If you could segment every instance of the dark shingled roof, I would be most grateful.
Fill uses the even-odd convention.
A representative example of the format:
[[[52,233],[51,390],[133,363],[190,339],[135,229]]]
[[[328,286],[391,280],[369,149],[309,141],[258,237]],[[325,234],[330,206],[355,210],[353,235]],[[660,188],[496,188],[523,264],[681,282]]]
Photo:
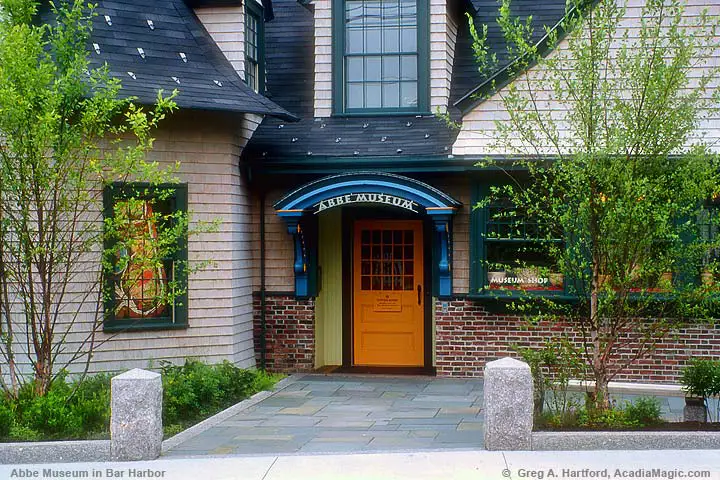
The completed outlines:
[[[182,0],[157,0],[150,2],[143,0],[98,0],[91,43],[98,44],[100,54],[96,53],[91,44],[90,59],[92,66],[99,66],[106,62],[113,76],[121,79],[123,87],[121,93],[127,96],[134,96],[144,103],[154,103],[159,89],[169,92],[177,88],[179,93],[175,100],[180,108],[212,110],[269,115],[289,121],[297,120],[289,111],[255,92],[245,85],[193,12]],[[145,59],[139,53],[138,48],[143,48]],[[187,63],[181,57],[181,52],[185,55]],[[106,19],[106,14],[110,18],[111,26]],[[147,20],[153,21],[152,29]],[[178,84],[172,77],[179,79]]]
[[[312,12],[296,0],[274,0],[275,19],[266,25],[266,39],[267,95],[274,101],[301,117],[301,122],[289,124],[267,117],[256,131],[244,152],[248,159],[261,158],[268,160],[323,157],[354,157],[408,157],[448,155],[457,133],[435,116],[386,116],[313,118],[314,46]],[[478,72],[472,52],[468,25],[462,16],[460,23],[453,72],[450,103],[452,116],[459,119],[460,113],[452,104],[487,79]],[[513,13],[523,18],[532,13],[538,39],[545,33],[542,25],[553,26],[565,14],[565,0],[513,0]],[[480,28],[483,23],[488,24],[489,38],[499,59],[498,69],[508,64],[505,41],[497,24],[498,4],[495,0],[473,0],[475,24]]]
[[[480,74],[471,49],[472,41],[468,23],[465,18],[459,31],[456,46],[456,57],[454,61],[450,103],[453,104],[491,77],[494,72],[487,72]],[[511,4],[511,13],[525,21],[531,14],[535,41],[539,41],[545,33],[544,26],[553,27],[562,19],[565,13],[566,0],[513,0]],[[488,31],[488,43],[490,47],[490,53],[494,53],[497,57],[499,70],[507,66],[513,59],[508,56],[507,45],[497,21],[498,15],[498,3],[493,0],[472,0],[475,8],[474,23],[479,33],[483,25],[487,25]]]

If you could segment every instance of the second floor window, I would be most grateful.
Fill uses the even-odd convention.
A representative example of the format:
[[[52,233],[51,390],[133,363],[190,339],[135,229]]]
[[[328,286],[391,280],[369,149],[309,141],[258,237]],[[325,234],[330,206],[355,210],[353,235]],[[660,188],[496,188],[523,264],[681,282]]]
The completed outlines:
[[[335,6],[342,7],[342,28],[340,30],[336,16],[336,69],[336,110],[345,113],[398,111],[417,112],[427,108],[426,96],[425,65],[427,61],[427,14],[422,0],[336,0]]]
[[[263,93],[264,89],[264,63],[263,58],[264,54],[263,31],[264,25],[262,7],[253,0],[247,0],[245,10],[245,79],[248,86],[258,93]]]

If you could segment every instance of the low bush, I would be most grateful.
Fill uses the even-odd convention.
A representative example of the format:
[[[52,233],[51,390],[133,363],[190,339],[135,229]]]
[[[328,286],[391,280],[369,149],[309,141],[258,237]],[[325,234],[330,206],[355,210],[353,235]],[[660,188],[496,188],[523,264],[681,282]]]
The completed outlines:
[[[689,365],[684,368],[681,375],[680,382],[682,384],[687,395],[690,396],[706,398],[720,395],[720,362],[707,359],[702,359],[694,358]]]
[[[277,377],[260,371],[241,369],[226,361],[220,364],[210,365],[194,360],[187,360],[184,365],[178,366],[166,362],[162,363],[161,370],[163,381],[163,420],[167,436],[178,430],[178,425],[186,426],[231,406],[259,391],[268,389],[277,381]]]
[[[582,409],[578,417],[578,426],[593,429],[620,429],[640,426],[638,422],[629,418],[625,411],[616,407],[605,410]]]
[[[514,349],[530,367],[533,380],[534,411],[536,418],[554,419],[555,423],[564,424],[572,418],[577,407],[577,402],[568,391],[568,386],[571,379],[584,379],[584,366],[577,348],[565,337],[554,337],[549,339],[540,347],[527,347],[515,346]]]
[[[32,382],[26,384],[20,389],[17,400],[0,400],[0,441],[24,441],[109,438],[111,374],[103,374],[87,377],[81,382],[69,382],[64,374],[56,378],[45,396],[36,396]],[[215,365],[209,365],[189,359],[182,367],[164,364],[161,369],[164,390],[163,403],[163,416],[166,437],[178,433],[188,426],[238,402],[259,391],[269,389],[279,377],[258,371],[241,369],[228,362]]]
[[[14,403],[15,427],[7,436],[19,440],[37,440],[37,437],[50,440],[59,439],[102,438],[108,435],[110,409],[110,375],[99,375],[88,377],[83,381],[68,382],[66,376],[62,374],[56,378],[45,396],[36,396],[33,383],[28,383],[21,388],[17,399]]]
[[[705,359],[693,358],[688,366],[684,368],[681,375],[680,382],[683,386],[687,396],[704,398],[708,415],[711,421],[720,421],[720,401],[715,402],[716,409],[709,408],[708,399],[713,398],[720,400],[720,361],[716,361]]]
[[[14,422],[14,414],[10,406],[4,401],[0,401],[0,438],[4,438],[9,436]]]
[[[640,397],[633,403],[627,403],[624,408],[625,415],[629,421],[641,426],[646,425],[653,425],[661,422],[661,409],[659,399],[652,397]]]
[[[538,429],[557,429],[561,430],[588,429],[605,430],[638,428],[657,424],[662,422],[660,404],[657,399],[650,397],[640,397],[633,403],[627,402],[622,407],[614,405],[608,410],[597,410],[585,407],[575,407],[563,412],[544,412],[537,423]]]

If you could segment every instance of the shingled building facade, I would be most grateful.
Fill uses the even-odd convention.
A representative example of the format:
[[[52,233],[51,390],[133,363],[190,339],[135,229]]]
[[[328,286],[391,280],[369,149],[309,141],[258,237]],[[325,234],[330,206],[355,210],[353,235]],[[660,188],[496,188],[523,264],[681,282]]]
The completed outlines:
[[[128,92],[150,102],[158,88],[178,89],[181,112],[162,130],[153,155],[164,161],[180,160],[187,189],[187,208],[207,218],[220,217],[221,233],[206,235],[188,244],[189,259],[213,260],[215,265],[189,279],[186,317],[163,329],[162,324],[119,329],[97,354],[96,365],[146,366],[152,358],[176,361],[187,356],[230,360],[242,366],[256,365],[283,372],[342,369],[358,371],[399,371],[455,376],[478,376],[487,361],[512,353],[512,344],[539,344],[559,326],[550,324],[529,333],[522,318],[511,315],[491,292],[498,273],[484,271],[489,256],[509,253],[485,241],[489,216],[473,206],[499,177],[474,166],[482,158],[507,154],[493,149],[488,133],[503,114],[501,104],[489,89],[509,65],[504,42],[496,22],[497,2],[482,0],[330,0],[158,1],[149,9],[141,1],[99,1],[96,29],[97,61],[107,61]],[[720,330],[711,327],[687,331],[661,345],[655,357],[629,371],[623,379],[672,382],[690,355],[717,356]],[[480,75],[473,57],[467,14],[478,26],[487,25],[492,48],[499,58],[496,72]],[[519,16],[531,15],[540,39],[542,25],[555,26],[565,14],[565,0],[512,2]],[[517,289],[538,288],[549,294],[565,295],[563,275],[552,274]],[[691,6],[720,14],[719,7],[709,0]],[[720,119],[713,119],[705,133],[720,136]],[[459,131],[445,120],[445,115],[463,125]]]

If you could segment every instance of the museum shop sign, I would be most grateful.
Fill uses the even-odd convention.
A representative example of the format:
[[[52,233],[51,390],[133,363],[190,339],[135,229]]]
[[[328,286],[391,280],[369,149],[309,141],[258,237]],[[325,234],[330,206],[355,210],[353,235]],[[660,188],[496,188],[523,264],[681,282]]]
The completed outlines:
[[[350,204],[356,204],[360,203],[365,204],[387,205],[402,208],[417,213],[419,205],[415,202],[411,200],[387,194],[365,193],[352,193],[338,196],[324,200],[315,205],[316,209],[316,214],[328,209]]]

